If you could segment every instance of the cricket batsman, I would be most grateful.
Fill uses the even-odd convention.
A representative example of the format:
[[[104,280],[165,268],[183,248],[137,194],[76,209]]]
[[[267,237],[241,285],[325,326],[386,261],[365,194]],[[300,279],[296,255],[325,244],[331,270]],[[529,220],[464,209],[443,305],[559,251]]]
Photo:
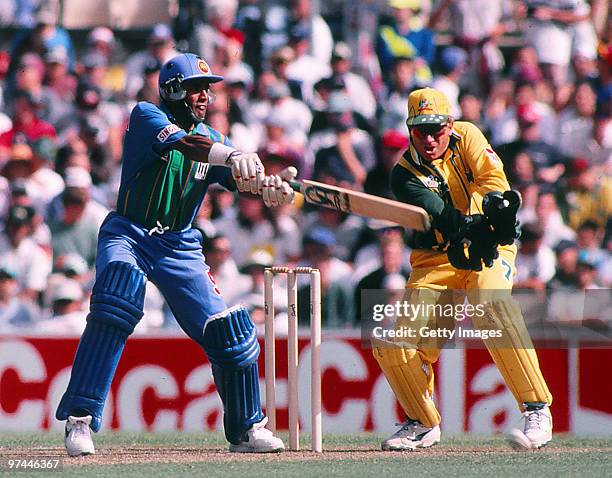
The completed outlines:
[[[263,165],[256,154],[246,154],[234,149],[226,137],[203,122],[209,102],[214,98],[209,86],[224,79],[213,73],[205,60],[191,53],[176,55],[162,66],[159,78],[160,106],[141,101],[132,110],[124,142],[121,179],[116,211],[110,212],[100,229],[96,265],[96,280],[92,293],[87,323],[75,356],[69,383],[56,412],[57,420],[66,420],[65,444],[70,457],[95,453],[91,432],[100,428],[103,409],[116,368],[126,341],[142,317],[146,282],[150,280],[159,288],[181,327],[208,355],[217,389],[224,405],[224,428],[230,451],[260,453],[284,450],[283,442],[266,429],[267,418],[263,415],[260,403],[257,362],[259,350],[255,327],[243,305],[228,307],[220,295],[202,253],[202,234],[191,226],[209,185],[217,183],[230,189],[262,194],[267,207],[292,202],[294,194],[288,183],[278,175],[266,176]]]
[[[483,313],[471,316],[473,327],[481,331],[495,329],[499,334],[483,341],[524,416],[524,431],[515,430],[508,436],[512,446],[521,449],[538,449],[552,439],[552,420],[549,408],[552,398],[539,367],[537,356],[526,329],[520,309],[511,297],[516,249],[514,242],[520,235],[516,214],[520,206],[520,195],[510,189],[501,161],[478,128],[469,122],[454,121],[450,114],[449,101],[442,92],[429,88],[415,90],[409,95],[407,124],[410,136],[410,146],[391,172],[391,188],[398,200],[424,208],[430,215],[432,227],[428,232],[417,233],[411,259],[412,271],[404,298],[411,304],[437,304],[450,302],[449,291],[461,291],[471,304],[479,304]],[[382,450],[410,450],[429,447],[439,442],[441,417],[433,401],[434,381],[432,364],[439,359],[441,341],[418,337],[414,339],[372,339],[373,353],[408,419],[398,431],[382,443]],[[454,328],[454,320],[434,315],[417,317],[417,323]],[[397,317],[394,329],[412,324],[415,318]]]

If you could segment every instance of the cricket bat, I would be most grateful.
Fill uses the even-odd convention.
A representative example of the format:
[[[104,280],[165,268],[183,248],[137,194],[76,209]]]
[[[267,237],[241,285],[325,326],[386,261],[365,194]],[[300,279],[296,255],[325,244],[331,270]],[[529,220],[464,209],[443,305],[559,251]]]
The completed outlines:
[[[425,210],[419,207],[361,192],[308,180],[292,180],[288,182],[292,188],[303,195],[306,202],[320,206],[370,218],[389,221],[405,227],[419,231],[427,231],[430,227],[429,217]]]

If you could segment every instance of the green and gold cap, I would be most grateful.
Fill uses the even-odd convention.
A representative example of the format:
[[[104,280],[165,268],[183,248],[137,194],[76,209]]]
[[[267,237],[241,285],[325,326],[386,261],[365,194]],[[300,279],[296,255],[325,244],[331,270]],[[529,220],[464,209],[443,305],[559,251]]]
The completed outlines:
[[[450,104],[448,99],[445,94],[432,88],[424,88],[412,91],[408,97],[408,118],[406,123],[409,127],[422,124],[442,124],[452,118],[450,114]]]

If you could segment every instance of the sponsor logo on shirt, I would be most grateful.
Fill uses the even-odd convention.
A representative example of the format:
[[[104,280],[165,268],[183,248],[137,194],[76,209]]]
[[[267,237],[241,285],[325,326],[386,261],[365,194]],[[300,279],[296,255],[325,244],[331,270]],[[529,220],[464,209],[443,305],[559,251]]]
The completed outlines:
[[[157,140],[160,142],[165,142],[171,135],[180,131],[181,131],[181,128],[174,124],[170,124],[161,130],[157,136]]]

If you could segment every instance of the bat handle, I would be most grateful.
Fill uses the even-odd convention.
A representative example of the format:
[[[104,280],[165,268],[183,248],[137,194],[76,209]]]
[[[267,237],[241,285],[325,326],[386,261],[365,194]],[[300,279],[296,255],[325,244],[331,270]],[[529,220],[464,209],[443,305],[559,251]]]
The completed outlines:
[[[297,181],[291,180],[292,181],[288,181],[288,183],[293,190],[297,192],[301,192],[301,183]]]

